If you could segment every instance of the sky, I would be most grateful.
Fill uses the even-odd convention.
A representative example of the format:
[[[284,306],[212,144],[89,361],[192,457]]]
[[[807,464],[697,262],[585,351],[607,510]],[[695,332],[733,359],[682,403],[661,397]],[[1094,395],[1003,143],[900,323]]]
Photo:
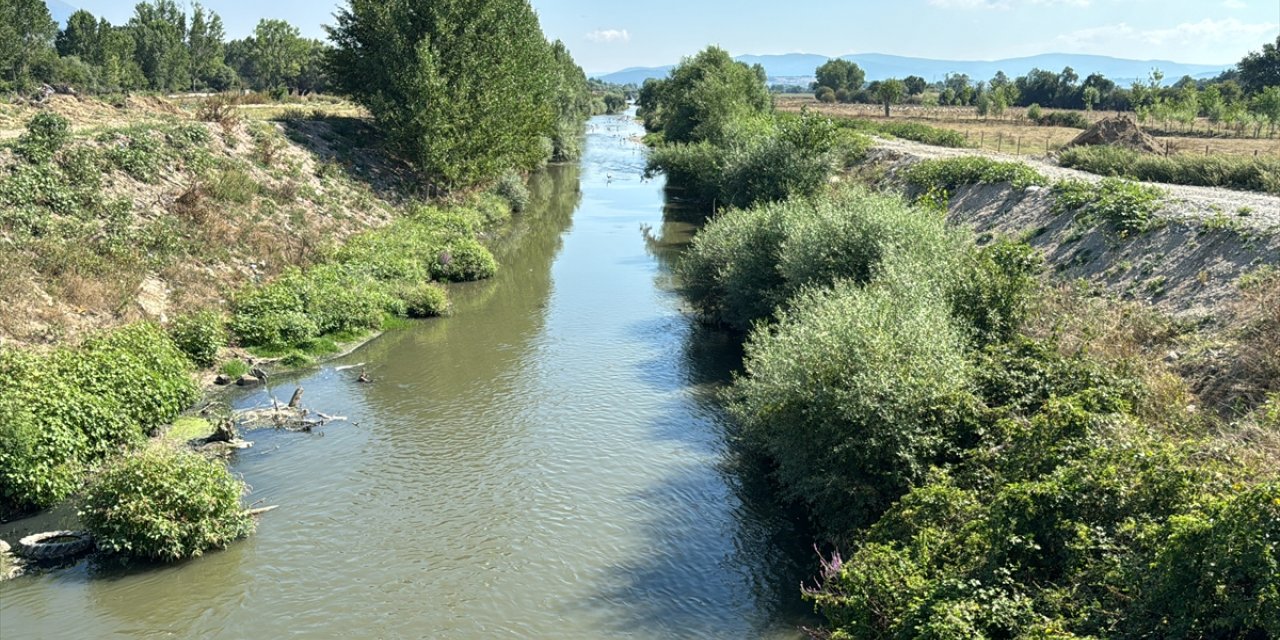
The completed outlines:
[[[735,54],[812,53],[835,56],[854,53],[878,53],[951,60],[990,60],[1050,53],[1078,53],[1205,64],[1231,64],[1280,34],[1280,0],[647,0],[643,2],[603,2],[599,0],[532,0],[548,37],[563,40],[587,73],[598,75],[629,67],[669,65],[714,43]],[[260,18],[282,18],[294,23],[309,37],[324,37],[323,24],[330,23],[338,3],[327,0],[204,0],[203,5],[221,14],[230,38],[247,36]],[[66,0],[70,4],[120,23],[128,20],[135,2],[116,0]]]

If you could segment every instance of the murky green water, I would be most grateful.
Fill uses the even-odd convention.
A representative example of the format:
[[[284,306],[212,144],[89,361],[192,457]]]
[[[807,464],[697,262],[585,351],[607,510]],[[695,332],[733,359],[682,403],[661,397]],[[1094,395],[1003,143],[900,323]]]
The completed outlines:
[[[250,500],[282,506],[264,518],[257,535],[225,551],[170,568],[120,571],[89,565],[0,584],[0,638],[272,638],[285,636],[420,638],[794,638],[806,618],[797,587],[812,559],[791,522],[752,474],[737,471],[714,396],[739,357],[732,339],[699,327],[681,312],[669,267],[693,228],[664,220],[661,183],[641,181],[645,150],[627,138],[641,131],[628,119],[596,118],[581,167],[554,167],[535,179],[535,204],[496,245],[503,269],[498,279],[457,290],[455,317],[393,332],[346,358],[296,380],[273,379],[274,393],[285,398],[300,383],[311,408],[353,420],[312,435],[254,433],[255,448],[239,456],[233,467],[256,489]],[[366,362],[375,384],[357,385],[354,372],[334,368]],[[263,392],[236,398],[243,405],[268,398]],[[57,524],[48,516],[37,523],[14,523],[17,528]]]

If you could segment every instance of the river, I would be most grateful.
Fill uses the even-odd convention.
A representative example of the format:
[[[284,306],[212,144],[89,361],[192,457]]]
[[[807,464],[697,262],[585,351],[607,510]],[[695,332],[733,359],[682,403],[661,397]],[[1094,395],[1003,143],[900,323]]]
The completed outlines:
[[[662,180],[641,180],[646,151],[634,138],[643,132],[630,118],[600,117],[591,120],[585,155],[579,165],[553,166],[532,178],[533,204],[492,244],[503,268],[495,280],[454,288],[455,315],[390,332],[349,356],[291,379],[273,378],[271,391],[284,399],[300,384],[312,409],[351,418],[314,434],[251,432],[255,447],[237,456],[232,466],[254,489],[248,501],[281,506],[263,518],[256,535],[229,548],[173,567],[119,569],[92,563],[0,584],[0,638],[272,638],[285,636],[399,638],[797,638],[800,624],[813,623],[797,589],[815,563],[795,516],[779,506],[763,482],[735,456],[715,396],[741,358],[735,339],[704,328],[683,312],[671,266],[695,228],[665,214]],[[240,407],[263,403],[267,390],[234,395]],[[336,367],[365,363],[373,384],[356,384],[356,371]],[[0,536],[10,540],[29,523],[13,523]],[[51,527],[69,516],[54,514],[37,522]]]

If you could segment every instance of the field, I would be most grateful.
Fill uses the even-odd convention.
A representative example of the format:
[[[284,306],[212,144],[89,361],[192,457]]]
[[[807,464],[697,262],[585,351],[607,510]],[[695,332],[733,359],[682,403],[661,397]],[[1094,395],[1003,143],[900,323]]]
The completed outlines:
[[[1011,108],[1000,118],[995,117],[981,118],[973,107],[926,107],[918,105],[901,105],[893,108],[892,120],[918,122],[963,133],[975,148],[1025,155],[1040,155],[1060,149],[1081,133],[1078,128],[1036,126],[1026,120],[1024,108]],[[1175,123],[1173,131],[1165,131],[1154,123],[1144,128],[1175,154],[1280,155],[1280,137],[1266,138],[1267,130],[1263,129],[1261,138],[1241,137],[1223,127],[1216,127],[1203,118],[1183,133]],[[824,104],[804,94],[804,96],[777,96],[777,108],[784,112],[798,112],[804,108],[831,116],[883,120],[883,106],[863,104]],[[1083,114],[1092,121],[1116,115],[1112,112],[1095,111]]]

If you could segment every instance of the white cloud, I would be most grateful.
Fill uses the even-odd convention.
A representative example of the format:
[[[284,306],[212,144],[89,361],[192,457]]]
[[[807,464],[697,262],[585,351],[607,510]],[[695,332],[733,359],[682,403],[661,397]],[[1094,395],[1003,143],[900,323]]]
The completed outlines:
[[[630,37],[629,32],[625,29],[599,29],[586,34],[587,40],[597,43],[613,44],[616,43],[626,43],[630,41]]]
[[[1222,3],[1224,7],[1230,9],[1243,9],[1249,7],[1246,3],[1241,0],[1226,0]]]
[[[1280,25],[1273,23],[1247,23],[1235,18],[1214,19],[1206,18],[1198,22],[1184,23],[1168,28],[1139,30],[1123,22],[1111,25],[1082,29],[1060,36],[1059,41],[1075,45],[1105,47],[1109,45],[1138,42],[1156,46],[1203,45],[1215,43],[1228,43],[1242,41],[1255,41],[1275,31]]]

